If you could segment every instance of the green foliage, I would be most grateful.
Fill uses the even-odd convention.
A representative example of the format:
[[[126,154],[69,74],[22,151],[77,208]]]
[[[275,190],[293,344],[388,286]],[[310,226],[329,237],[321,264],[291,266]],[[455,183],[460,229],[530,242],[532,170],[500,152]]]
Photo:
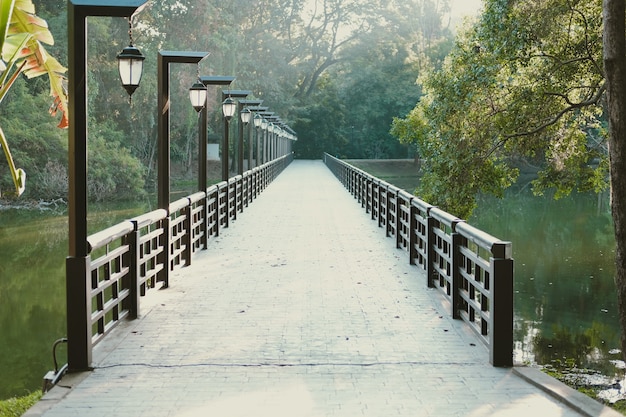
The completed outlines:
[[[468,216],[475,206],[475,196],[480,192],[502,195],[502,190],[512,184],[519,174],[517,167],[525,163],[542,167],[539,178],[533,184],[536,192],[540,193],[549,188],[556,188],[555,198],[567,195],[573,190],[600,190],[606,187],[606,143],[601,127],[602,109],[599,102],[604,91],[602,71],[600,29],[601,5],[600,0],[558,1],[520,1],[490,0],[485,2],[484,12],[475,26],[467,29],[458,36],[456,45],[440,71],[431,72],[420,79],[426,94],[407,118],[394,120],[391,132],[403,143],[415,143],[424,162],[425,176],[418,194],[429,202],[462,217]]]
[[[111,124],[98,124],[98,129],[92,129],[89,139],[88,157],[89,161],[88,172],[88,187],[89,199],[93,201],[118,200],[142,197],[144,194],[143,190],[144,182],[144,168],[140,161],[131,155],[129,150],[121,145],[122,137],[120,132],[116,130]]]
[[[18,417],[25,413],[28,409],[38,402],[42,395],[43,394],[39,391],[23,397],[17,397],[6,400],[0,401],[0,417]]]
[[[301,108],[293,128],[300,133],[297,141],[294,146],[294,151],[297,158],[314,159],[320,159],[324,152],[339,156],[346,156],[341,154],[348,141],[346,137],[340,135],[336,128],[344,125],[345,112],[343,108],[343,103],[335,84],[329,78],[325,77],[321,84],[320,90],[315,95],[310,105]]]
[[[128,148],[129,156],[143,164],[139,177],[135,172],[122,181],[139,178],[147,184],[153,183],[156,172],[157,102],[157,80],[156,55],[159,50],[207,50],[212,54],[199,64],[200,75],[234,75],[236,79],[231,88],[248,90],[298,132],[299,141],[294,146],[300,157],[319,158],[324,150],[343,156],[366,158],[412,157],[413,147],[398,143],[387,131],[394,115],[407,113],[419,98],[422,89],[414,83],[419,70],[438,67],[451,46],[452,38],[446,24],[448,1],[417,0],[409,3],[395,1],[382,4],[375,0],[362,0],[317,2],[317,8],[302,0],[263,0],[253,3],[237,0],[227,4],[210,1],[203,2],[201,7],[191,0],[172,2],[153,2],[133,19],[133,41],[146,57],[142,81],[129,106],[128,97],[119,83],[114,56],[128,43],[128,21],[118,18],[90,18],[88,26],[88,96],[90,148],[105,149],[87,164],[93,172],[91,196],[120,195],[120,177],[106,171],[117,164],[116,149]],[[193,65],[177,65],[170,68],[171,153],[173,174],[193,178],[197,157],[197,116],[188,101],[188,88],[194,82],[198,68]],[[55,198],[65,194],[66,148],[54,140],[47,140],[51,145],[45,148],[30,135],[20,135],[13,146],[16,162],[25,168],[31,179],[27,196],[31,198]],[[49,48],[62,62],[67,60],[66,1],[43,0],[38,2],[38,10],[47,20],[56,43]],[[215,142],[222,134],[220,101],[222,86],[209,88],[209,137]],[[117,143],[106,150],[101,139],[90,137],[107,124],[107,140]],[[41,83],[28,82],[30,93],[48,93],[48,88]],[[12,108],[3,115],[3,120],[21,119],[23,114]],[[124,132],[124,139],[110,139]],[[27,123],[37,126],[38,120]],[[36,147],[42,150],[33,154]]]
[[[49,161],[63,161],[62,166],[66,166],[67,152],[66,131],[56,128],[56,121],[44,111],[26,111],[22,109],[45,109],[49,100],[47,92],[34,95],[29,91],[29,82],[22,82],[14,85],[4,102],[3,113],[11,116],[3,117],[3,129],[11,142],[13,157],[25,171],[29,173],[31,180],[24,196],[28,198],[38,198],[47,192],[37,178],[45,172],[43,169]],[[11,185],[11,177],[6,165],[0,163],[0,189],[8,189]],[[66,197],[64,193],[53,197]]]

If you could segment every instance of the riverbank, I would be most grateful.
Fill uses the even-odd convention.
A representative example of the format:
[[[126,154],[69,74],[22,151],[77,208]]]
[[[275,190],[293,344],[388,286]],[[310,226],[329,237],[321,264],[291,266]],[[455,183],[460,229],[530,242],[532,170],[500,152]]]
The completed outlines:
[[[13,209],[20,210],[54,211],[65,210],[67,206],[67,200],[59,198],[51,201],[38,200],[16,200],[0,199],[0,211]]]

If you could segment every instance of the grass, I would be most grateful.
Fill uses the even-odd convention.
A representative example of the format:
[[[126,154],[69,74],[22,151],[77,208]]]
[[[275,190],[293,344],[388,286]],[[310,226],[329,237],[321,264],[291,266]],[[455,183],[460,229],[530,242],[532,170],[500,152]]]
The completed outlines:
[[[38,402],[42,395],[42,391],[37,391],[23,397],[16,397],[5,400],[0,401],[0,417],[18,417],[25,413],[28,409]]]

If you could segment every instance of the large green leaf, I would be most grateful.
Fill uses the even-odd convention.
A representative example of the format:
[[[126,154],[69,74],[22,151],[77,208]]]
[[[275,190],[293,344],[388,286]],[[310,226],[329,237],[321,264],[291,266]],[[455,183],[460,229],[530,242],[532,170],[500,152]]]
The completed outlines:
[[[0,45],[3,45],[8,32],[11,17],[15,1],[6,0],[8,1],[4,0],[0,2]]]
[[[54,40],[46,22],[35,15],[35,8],[32,0],[14,0],[10,1],[2,0],[0,4],[0,50],[1,54],[0,69],[0,103],[12,85],[23,72],[28,78],[32,78],[47,74],[50,82],[50,92],[53,99],[50,111],[53,115],[60,111],[62,115],[59,127],[68,127],[67,106],[68,99],[65,84],[65,75],[66,69],[53,57],[48,54],[42,43],[53,44]],[[16,169],[9,148],[6,138],[0,128],[0,143],[2,147],[11,172],[18,196],[22,194],[25,188],[25,172],[21,169]]]

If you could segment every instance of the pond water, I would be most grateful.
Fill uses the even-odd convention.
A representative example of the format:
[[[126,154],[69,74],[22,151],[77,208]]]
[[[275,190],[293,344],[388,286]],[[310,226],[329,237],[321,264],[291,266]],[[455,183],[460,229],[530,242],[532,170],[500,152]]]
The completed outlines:
[[[515,324],[516,362],[545,363],[576,360],[582,365],[611,376],[617,372],[614,362],[621,355],[613,353],[620,345],[613,274],[614,242],[610,215],[606,209],[598,210],[596,195],[576,195],[557,201],[522,193],[511,194],[504,200],[484,198],[470,223],[504,240],[512,240],[515,262]],[[0,350],[0,399],[40,389],[43,375],[53,368],[52,345],[55,340],[65,336],[65,258],[67,254],[67,218],[64,214],[22,210],[0,210]],[[90,211],[89,227],[91,233],[152,209],[146,204],[138,206],[102,207]],[[59,348],[59,363],[66,363],[65,348]]]
[[[54,368],[52,347],[55,340],[66,336],[65,309],[65,259],[68,253],[68,220],[66,214],[52,211],[24,210],[0,210],[0,341],[0,369],[2,373],[0,380],[0,399],[26,394],[41,388],[43,375]],[[115,207],[100,206],[94,209],[88,220],[89,233],[106,228],[123,220],[150,210],[147,204],[135,206],[122,205]],[[67,362],[65,344],[57,349],[59,366]]]
[[[583,366],[603,361],[599,358],[620,359],[612,353],[619,347],[619,328],[614,276],[615,272],[614,257],[615,243],[610,212],[605,208],[606,202],[593,194],[578,194],[559,200],[548,197],[536,197],[528,192],[517,194],[510,193],[505,199],[482,198],[474,215],[469,221],[473,225],[501,239],[513,242],[513,255],[515,263],[515,322],[516,362],[523,362],[547,364],[554,360],[574,359]]]

